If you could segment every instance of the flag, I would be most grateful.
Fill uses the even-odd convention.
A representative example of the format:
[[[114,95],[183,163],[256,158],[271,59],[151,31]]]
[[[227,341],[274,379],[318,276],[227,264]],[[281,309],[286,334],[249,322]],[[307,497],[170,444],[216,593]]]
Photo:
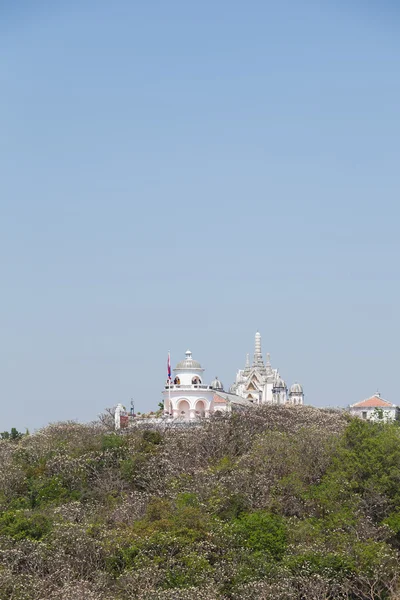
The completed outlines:
[[[170,353],[168,353],[168,360],[167,364],[168,376],[168,380],[171,381],[171,366],[170,357]]]

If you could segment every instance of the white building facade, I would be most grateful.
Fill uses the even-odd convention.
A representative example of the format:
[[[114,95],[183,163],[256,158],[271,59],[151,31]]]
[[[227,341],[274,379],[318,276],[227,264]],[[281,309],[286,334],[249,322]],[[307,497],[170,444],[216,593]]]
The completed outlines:
[[[203,383],[203,374],[204,370],[199,362],[193,359],[190,351],[188,350],[184,359],[178,363],[173,371],[173,376],[172,381],[167,381],[163,392],[164,400],[164,413],[175,418],[190,419],[203,416],[207,417],[211,411],[214,392],[210,386]]]
[[[164,409],[164,415],[173,419],[192,420],[204,417],[208,417],[213,413],[229,412],[233,409],[251,406],[249,402],[223,391],[223,384],[216,378],[209,384],[204,383],[203,375],[204,370],[199,362],[193,359],[192,354],[189,349],[185,354],[185,359],[179,362],[174,369],[172,379],[167,381],[163,391]]]
[[[270,360],[270,354],[267,354],[265,365],[262,357],[261,340],[261,336],[258,331],[255,335],[255,345],[253,363],[250,367],[249,355],[247,355],[246,365],[244,369],[238,371],[236,377],[234,384],[230,387],[230,392],[239,396],[255,404],[273,404],[282,405],[286,404],[299,405],[304,405],[304,394],[302,386],[298,383],[293,384],[288,391],[286,383],[281,377],[278,370],[272,368]]]

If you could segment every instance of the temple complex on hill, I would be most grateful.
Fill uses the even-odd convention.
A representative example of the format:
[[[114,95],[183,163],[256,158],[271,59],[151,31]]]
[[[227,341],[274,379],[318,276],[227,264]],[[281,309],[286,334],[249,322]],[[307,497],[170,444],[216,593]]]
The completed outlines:
[[[261,347],[261,336],[258,331],[255,335],[255,345],[253,363],[250,367],[249,355],[247,355],[246,365],[244,369],[237,372],[235,383],[230,387],[230,392],[254,403],[263,404],[281,404],[304,405],[304,394],[302,386],[298,383],[294,383],[289,390],[285,382],[280,375],[278,369],[272,369],[269,352],[266,357],[266,363],[264,364]]]
[[[187,350],[184,359],[178,362],[172,373],[168,357],[168,377],[163,390],[163,414],[151,413],[145,417],[141,416],[135,419],[133,414],[129,414],[121,403],[117,406],[115,414],[115,425],[117,429],[131,426],[134,421],[138,423],[152,422],[153,424],[171,422],[193,422],[203,417],[208,417],[212,414],[221,414],[234,411],[238,411],[261,404],[292,405],[304,405],[304,395],[302,386],[296,382],[289,391],[278,370],[272,368],[269,353],[264,365],[261,348],[261,336],[258,331],[255,336],[255,346],[253,363],[250,367],[248,356],[245,368],[237,372],[236,379],[233,385],[226,392],[223,384],[217,377],[208,384],[204,377],[204,369],[200,363],[192,357],[191,351]]]
[[[234,383],[230,386],[229,391],[225,391],[224,385],[217,377],[209,383],[206,382],[202,365],[194,359],[190,350],[186,351],[185,358],[177,363],[176,367],[171,371],[170,359],[168,357],[168,377],[163,390],[163,410],[145,415],[134,415],[132,410],[129,414],[121,403],[117,405],[115,413],[115,428],[119,429],[141,424],[146,425],[152,424],[157,425],[168,423],[185,426],[190,424],[195,425],[199,419],[208,417],[213,414],[223,414],[265,404],[302,406],[304,402],[303,386],[296,382],[289,389],[277,369],[272,367],[269,353],[267,354],[265,364],[262,355],[261,336],[258,331],[255,335],[254,357],[251,365],[248,353],[245,368],[237,371]],[[378,392],[372,397],[349,406],[347,410],[353,415],[365,420],[380,420],[389,421],[400,420],[400,407],[382,398]]]
[[[195,419],[199,417],[206,417],[215,412],[228,412],[262,404],[283,404],[302,405],[304,401],[304,395],[302,386],[296,382],[289,390],[277,369],[271,368],[270,357],[268,353],[266,364],[264,364],[261,348],[261,336],[258,331],[255,336],[255,346],[253,363],[251,367],[248,358],[245,369],[238,371],[235,383],[230,387],[229,392],[224,391],[223,383],[216,377],[209,385],[204,382],[204,370],[199,362],[193,359],[192,353],[188,350],[184,359],[178,363],[173,371],[173,378],[170,374],[163,391],[164,405],[164,414],[174,418],[189,419]]]

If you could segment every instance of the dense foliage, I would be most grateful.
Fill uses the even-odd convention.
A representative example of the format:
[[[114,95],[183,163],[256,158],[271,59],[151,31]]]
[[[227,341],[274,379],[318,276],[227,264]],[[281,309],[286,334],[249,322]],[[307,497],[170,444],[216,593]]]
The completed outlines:
[[[400,546],[400,429],[397,424],[370,423],[346,417],[343,413],[302,407],[268,407],[210,420],[197,428],[156,430],[133,429],[119,436],[111,431],[103,420],[88,426],[71,423],[54,424],[33,435],[9,435],[0,440],[0,600],[133,600],[240,600],[332,600],[395,599],[400,588],[399,550]]]

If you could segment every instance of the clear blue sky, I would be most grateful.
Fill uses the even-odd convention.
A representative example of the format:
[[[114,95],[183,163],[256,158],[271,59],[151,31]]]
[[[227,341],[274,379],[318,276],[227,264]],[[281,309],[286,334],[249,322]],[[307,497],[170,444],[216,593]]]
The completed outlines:
[[[165,379],[168,349],[175,364],[189,347],[206,368],[208,380],[217,375],[228,386],[252,349],[255,330],[262,332],[264,355],[268,350],[287,382],[302,381],[310,405],[343,405],[365,398],[379,388],[383,396],[400,404],[398,365],[400,332],[399,304],[400,80],[400,13],[393,2],[232,1],[78,0],[38,2],[2,2],[0,10],[0,165],[1,334],[0,379],[0,430],[12,427],[36,429],[50,421],[93,418],[106,407],[135,398],[137,410],[156,408]]]

